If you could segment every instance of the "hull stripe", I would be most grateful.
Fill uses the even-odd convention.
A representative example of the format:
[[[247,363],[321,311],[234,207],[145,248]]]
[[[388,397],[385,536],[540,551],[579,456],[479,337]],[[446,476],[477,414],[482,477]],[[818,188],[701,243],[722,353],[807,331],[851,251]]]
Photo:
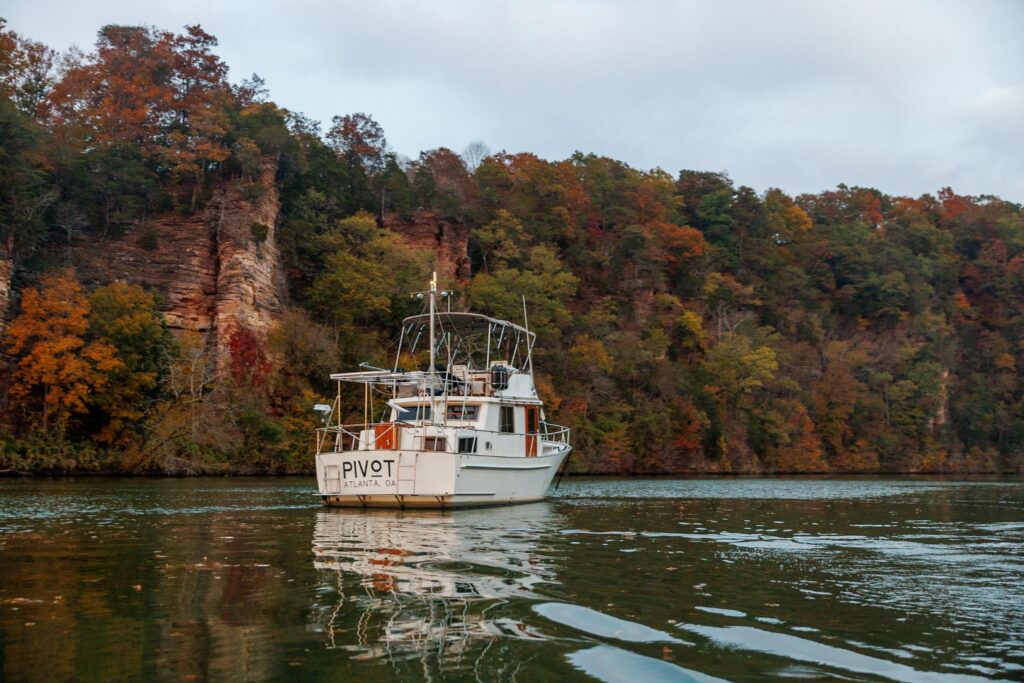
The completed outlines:
[[[548,469],[552,466],[549,464],[542,464],[525,466],[505,465],[475,464],[463,464],[460,469],[476,469],[499,470],[521,470],[525,471],[532,470]]]

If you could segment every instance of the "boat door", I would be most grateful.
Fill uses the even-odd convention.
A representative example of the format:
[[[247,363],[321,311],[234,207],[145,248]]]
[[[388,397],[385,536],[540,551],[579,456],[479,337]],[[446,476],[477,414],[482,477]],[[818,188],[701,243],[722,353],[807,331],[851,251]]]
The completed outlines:
[[[537,442],[539,430],[539,406],[525,406],[526,424],[526,457],[533,457],[537,456]]]

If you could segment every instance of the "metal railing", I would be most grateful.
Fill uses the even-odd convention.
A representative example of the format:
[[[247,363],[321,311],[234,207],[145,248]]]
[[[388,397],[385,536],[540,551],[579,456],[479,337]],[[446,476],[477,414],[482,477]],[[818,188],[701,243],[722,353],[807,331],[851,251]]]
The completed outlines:
[[[571,428],[546,422],[540,422],[540,431],[529,434],[480,429],[473,427],[465,427],[423,421],[414,423],[404,422],[376,422],[322,427],[317,429],[317,454],[328,452],[345,452],[375,449],[378,441],[394,439],[394,448],[401,448],[400,440],[400,429],[423,429],[420,439],[443,436],[438,430],[457,429],[459,437],[480,435],[519,436],[538,436],[542,443],[569,444]],[[448,439],[444,452],[457,453],[457,439]],[[428,433],[426,428],[434,428],[434,433]],[[387,426],[385,430],[378,430],[378,426]],[[421,448],[412,450],[427,450]]]

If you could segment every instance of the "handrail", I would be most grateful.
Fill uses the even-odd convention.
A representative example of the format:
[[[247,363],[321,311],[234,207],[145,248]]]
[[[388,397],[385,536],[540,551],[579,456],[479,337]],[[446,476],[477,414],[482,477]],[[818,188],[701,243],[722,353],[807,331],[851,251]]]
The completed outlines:
[[[390,427],[417,428],[434,427],[442,429],[447,428],[460,429],[466,432],[507,436],[513,435],[528,436],[527,434],[480,429],[472,426],[462,427],[456,425],[427,422],[387,422],[358,423],[346,425],[334,425],[317,428],[318,436],[318,453],[323,452],[322,448],[328,441],[327,434],[339,435],[334,441],[340,441],[341,452],[364,450],[361,446],[365,443],[365,449],[372,449],[378,439],[386,434],[389,429],[377,435],[376,430],[377,425],[386,425]],[[540,423],[542,430],[532,435],[541,437],[541,442],[568,444],[571,428],[544,421]],[[371,433],[368,442],[363,436],[364,431]],[[346,440],[350,447],[345,449]]]

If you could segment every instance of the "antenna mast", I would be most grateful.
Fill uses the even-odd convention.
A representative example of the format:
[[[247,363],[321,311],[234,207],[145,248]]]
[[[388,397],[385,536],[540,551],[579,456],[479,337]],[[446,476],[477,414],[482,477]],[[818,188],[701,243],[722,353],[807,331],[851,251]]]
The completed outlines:
[[[527,354],[527,362],[529,366],[531,380],[533,377],[532,352],[532,343],[530,337],[525,294],[522,297],[524,317],[524,326],[526,330]]]
[[[431,415],[431,421],[436,420],[435,411],[435,309],[436,307],[435,300],[437,288],[436,276],[436,272],[433,272],[429,287],[429,314],[430,318],[429,335],[430,352],[429,367],[429,374],[430,380],[429,384]]]

